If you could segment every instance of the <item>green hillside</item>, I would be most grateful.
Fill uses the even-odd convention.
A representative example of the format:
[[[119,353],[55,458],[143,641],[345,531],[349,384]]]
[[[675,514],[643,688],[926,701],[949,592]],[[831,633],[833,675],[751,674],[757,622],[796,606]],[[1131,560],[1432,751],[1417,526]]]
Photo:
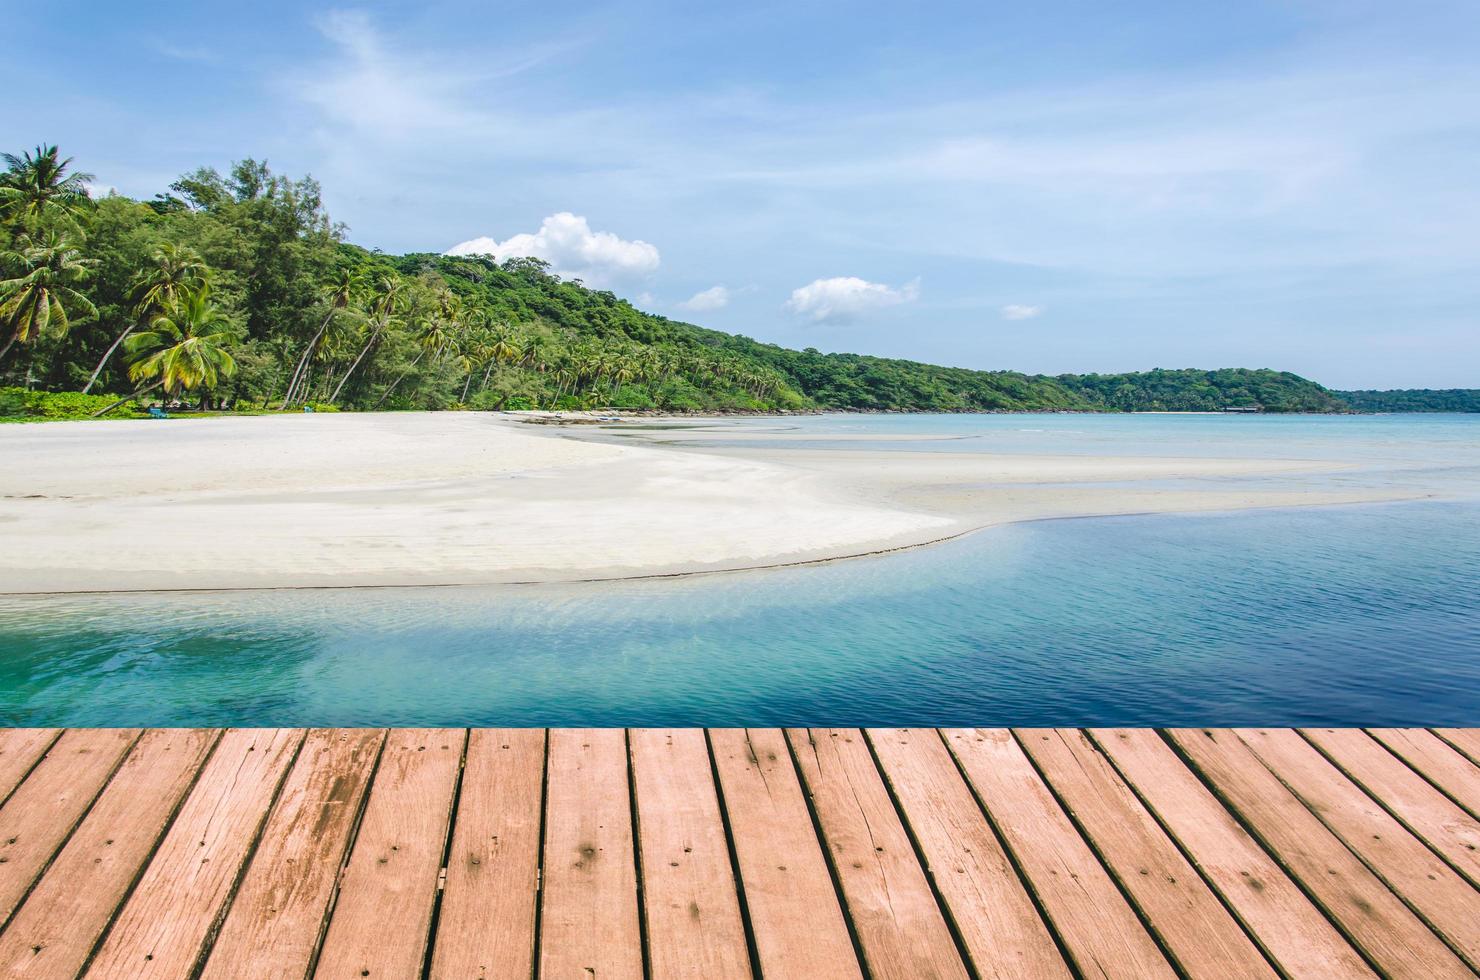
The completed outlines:
[[[1439,412],[1472,413],[1480,412],[1480,389],[1408,389],[1404,390],[1369,390],[1332,392],[1358,412]]]
[[[1051,377],[944,367],[864,355],[792,350],[642,312],[614,294],[560,279],[540,260],[381,254],[349,244],[324,210],[317,182],[284,178],[252,159],[236,163],[226,175],[205,168],[183,176],[155,199],[89,198],[81,177],[52,147],[12,158],[0,181],[0,385],[28,390],[0,399],[29,413],[79,413],[113,399],[46,404],[43,392],[105,394],[240,408],[435,409],[620,408],[677,411],[758,411],[836,409],[911,411],[1081,410],[1086,411],[1203,410],[1258,406],[1267,411],[1344,411],[1345,406],[1319,385],[1290,374],[1264,370],[1178,371]]]

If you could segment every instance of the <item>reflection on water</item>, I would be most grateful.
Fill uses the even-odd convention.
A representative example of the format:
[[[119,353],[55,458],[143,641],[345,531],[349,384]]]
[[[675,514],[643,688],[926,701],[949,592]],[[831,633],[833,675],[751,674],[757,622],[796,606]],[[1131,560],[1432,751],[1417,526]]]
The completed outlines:
[[[249,725],[322,724],[474,725],[1073,724],[1480,724],[1480,502],[1443,502],[1231,514],[1058,521],[1002,528],[938,547],[854,562],[756,573],[594,585],[20,598],[0,599],[0,722],[7,724]]]

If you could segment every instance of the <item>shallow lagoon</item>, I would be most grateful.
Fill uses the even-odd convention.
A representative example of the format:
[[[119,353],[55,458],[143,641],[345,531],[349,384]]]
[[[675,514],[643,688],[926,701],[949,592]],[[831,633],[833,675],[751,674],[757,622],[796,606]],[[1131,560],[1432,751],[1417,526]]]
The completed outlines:
[[[795,568],[683,578],[551,586],[194,593],[0,598],[0,723],[7,725],[578,725],[1261,724],[1480,725],[1480,500],[1475,499],[1480,420],[1449,417],[1342,419],[1003,417],[832,418],[738,423],[824,442],[839,434],[919,435],[911,446],[982,444],[983,451],[1239,453],[1241,442],[1276,440],[1292,457],[1357,459],[1398,486],[1430,486],[1448,499],[1380,505],[1052,521],[995,528],[943,545],[880,557]]]

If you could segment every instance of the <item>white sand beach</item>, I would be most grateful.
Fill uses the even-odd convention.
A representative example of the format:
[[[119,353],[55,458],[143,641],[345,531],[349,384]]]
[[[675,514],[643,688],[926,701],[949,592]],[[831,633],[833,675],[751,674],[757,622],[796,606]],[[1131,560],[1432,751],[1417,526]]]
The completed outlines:
[[[1043,518],[1360,502],[1411,496],[1382,487],[1302,485],[1301,479],[1342,468],[1331,461],[1020,455],[755,447],[753,433],[706,431],[704,447],[685,446],[668,430],[614,434],[581,427],[534,427],[507,416],[464,413],[394,413],[0,425],[0,593],[444,584],[582,580],[748,568],[847,557],[931,542],[995,524]],[[1218,478],[1262,476],[1289,478],[1286,487],[1229,485]]]

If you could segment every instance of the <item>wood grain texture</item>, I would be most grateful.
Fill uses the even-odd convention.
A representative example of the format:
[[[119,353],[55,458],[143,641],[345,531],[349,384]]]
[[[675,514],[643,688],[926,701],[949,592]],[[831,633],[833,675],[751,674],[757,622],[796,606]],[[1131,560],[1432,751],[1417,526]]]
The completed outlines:
[[[1099,977],[1173,977],[1173,970],[1101,864],[1054,799],[1009,731],[998,729],[961,729],[945,731],[947,742],[1071,955],[1084,975]]]
[[[1480,823],[1469,811],[1480,738],[1473,729],[947,730],[311,730],[0,730],[0,846],[0,895],[14,910],[0,926],[0,977],[51,978],[476,978],[880,980],[884,978],[1131,977],[1443,977],[1480,975]]]
[[[62,732],[59,728],[31,728],[27,729],[0,729],[0,803],[7,799]]]
[[[374,729],[310,730],[263,830],[259,844],[209,955],[202,977],[208,980],[240,980],[244,978],[301,978],[307,975],[326,922],[328,910],[384,733]]]
[[[469,978],[529,978],[534,966],[536,912],[538,900],[546,734],[542,729],[474,729],[469,736],[461,791],[434,944],[431,976],[440,980],[465,980]]]
[[[1186,766],[1155,731],[1140,729],[1091,730],[1091,736],[1121,774],[1272,958],[1292,977],[1371,977],[1373,972],[1321,912]]]
[[[853,729],[792,729],[787,733],[833,864],[871,978],[964,978],[968,975],[949,930],[861,732]]]
[[[628,734],[637,816],[639,866],[642,874],[650,978],[657,980],[751,978],[750,960],[725,831],[712,776],[708,748],[702,729],[633,729]]]
[[[137,729],[72,729],[61,735],[0,810],[0,924],[8,919],[44,868],[91,805],[141,732]]]
[[[1407,827],[1442,855],[1473,884],[1480,884],[1480,822],[1443,795],[1400,760],[1394,757],[1363,732],[1353,729],[1309,729],[1302,732],[1306,738],[1370,795],[1377,799]]]
[[[1261,763],[1256,755],[1232,731],[1182,729],[1169,732],[1170,738],[1291,874],[1296,877],[1371,960],[1389,976],[1406,978],[1470,976],[1470,970],[1406,906]]]
[[[546,824],[544,852],[545,879],[541,923],[540,977],[552,978],[597,978],[601,980],[641,980],[643,969],[625,732],[611,729],[564,729],[551,731],[548,746]]]
[[[223,735],[134,890],[119,913],[87,972],[87,977],[138,980],[172,980],[190,975],[204,952],[283,779],[302,740],[302,729],[233,729]]]
[[[762,975],[768,978],[815,978],[819,980],[861,980],[862,973],[822,848],[817,838],[783,732],[775,729],[714,729],[709,735]]]
[[[1480,767],[1433,733],[1420,729],[1389,729],[1369,729],[1370,734],[1473,816],[1480,817]]]
[[[89,812],[0,936],[0,975],[31,980],[75,977],[156,845],[220,733],[202,729],[154,729],[142,734]]]
[[[866,732],[890,787],[927,863],[926,867],[943,899],[978,976],[996,978],[1068,978],[1069,970],[1038,912],[937,731],[928,729],[874,729]]]
[[[1289,729],[1262,729],[1237,731],[1239,738],[1316,816],[1456,949],[1473,969],[1480,965],[1480,893],[1340,772],[1305,740]]]
[[[1276,977],[1275,971],[1223,905],[1085,734],[1076,730],[1023,730],[1016,732],[1020,742],[1125,891],[1129,893],[1183,970],[1193,976]]]
[[[387,736],[314,974],[329,980],[365,978],[391,980],[421,975],[466,735],[461,729],[393,729]]]
[[[1471,762],[1480,765],[1480,728],[1446,728],[1433,730],[1433,733],[1467,757]]]

